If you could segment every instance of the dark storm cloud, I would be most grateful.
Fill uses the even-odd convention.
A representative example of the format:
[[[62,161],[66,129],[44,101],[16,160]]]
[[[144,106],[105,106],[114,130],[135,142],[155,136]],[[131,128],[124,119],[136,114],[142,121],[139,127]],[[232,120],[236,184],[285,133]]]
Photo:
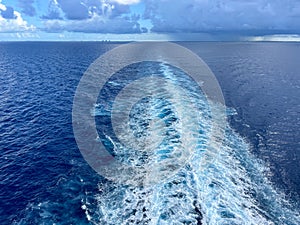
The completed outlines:
[[[5,19],[15,19],[16,17],[14,14],[14,9],[12,7],[8,6],[6,6],[6,10],[0,10],[1,16]]]
[[[34,7],[33,8],[33,4],[35,0],[18,0],[18,5],[21,9],[22,7],[22,13],[23,13],[29,16],[34,16],[36,15],[36,11]]]

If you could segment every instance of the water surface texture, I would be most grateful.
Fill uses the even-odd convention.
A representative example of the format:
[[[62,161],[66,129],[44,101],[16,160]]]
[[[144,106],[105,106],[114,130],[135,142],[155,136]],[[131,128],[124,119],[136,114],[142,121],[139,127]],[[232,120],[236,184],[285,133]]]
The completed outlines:
[[[207,63],[218,79],[226,101],[228,121],[223,128],[225,138],[214,146],[207,146],[207,140],[212,135],[218,141],[218,134],[211,135],[210,107],[219,108],[218,104],[208,103],[202,92],[195,89],[192,82],[184,72],[167,64],[150,62],[139,63],[123,68],[109,80],[99,95],[98,103],[91,112],[96,122],[100,141],[121,161],[137,166],[158,163],[176,156],[176,152],[183,142],[188,146],[194,146],[189,162],[173,176],[153,186],[131,186],[110,182],[93,171],[82,157],[75,141],[72,128],[72,104],[76,88],[84,72],[94,60],[120,43],[75,42],[61,43],[20,42],[16,43],[0,43],[0,169],[0,201],[0,224],[296,224],[300,224],[299,212],[300,186],[300,151],[299,146],[300,76],[299,72],[300,44],[294,43],[208,43],[186,42],[180,43],[197,54]],[[113,98],[129,81],[147,73],[155,74],[187,89],[190,97],[197,106],[198,112],[178,111],[164,98],[144,98],[132,108],[130,125],[137,137],[149,136],[149,121],[156,117],[162,119],[166,125],[162,144],[152,152],[132,151],[121,146],[113,134],[109,119]],[[171,87],[165,86],[173,101],[185,103],[184,97]],[[193,140],[182,140],[187,131],[195,134]],[[194,121],[184,127],[180,121]],[[146,84],[155,91],[156,85]]]

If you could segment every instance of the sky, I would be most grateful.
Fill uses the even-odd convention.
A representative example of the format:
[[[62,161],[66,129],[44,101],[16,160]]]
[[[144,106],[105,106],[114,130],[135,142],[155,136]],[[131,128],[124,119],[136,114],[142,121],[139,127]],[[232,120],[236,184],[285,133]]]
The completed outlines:
[[[218,41],[300,41],[300,0],[0,0],[0,41],[53,40],[69,41],[108,40],[116,41],[161,40]]]

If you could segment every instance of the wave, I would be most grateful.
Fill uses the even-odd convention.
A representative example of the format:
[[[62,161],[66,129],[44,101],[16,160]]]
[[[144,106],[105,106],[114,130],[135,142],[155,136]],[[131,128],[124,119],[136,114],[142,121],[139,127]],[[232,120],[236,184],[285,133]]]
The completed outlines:
[[[157,89],[162,88],[166,90],[168,96],[161,95],[147,96],[135,104],[130,113],[130,127],[133,131],[134,136],[148,141],[149,145],[137,150],[120,144],[117,137],[113,134],[112,126],[109,122],[114,96],[103,95],[99,102],[91,112],[98,124],[99,138],[115,157],[124,164],[133,166],[137,168],[144,168],[135,173],[136,180],[145,179],[145,177],[152,182],[149,186],[144,183],[128,183],[121,179],[117,182],[103,181],[97,184],[97,190],[87,196],[81,195],[76,199],[77,203],[79,198],[80,209],[85,219],[85,223],[81,217],[75,218],[69,218],[65,215],[66,221],[57,222],[54,209],[58,204],[46,202],[40,203],[34,207],[40,215],[40,223],[69,224],[70,221],[77,224],[101,224],[105,225],[126,224],[157,224],[161,225],[182,224],[226,224],[235,225],[278,224],[295,225],[300,224],[299,212],[294,210],[286,197],[270,183],[267,177],[268,170],[264,163],[252,155],[250,145],[224,121],[214,124],[211,115],[212,110],[219,111],[223,106],[206,99],[204,95],[182,71],[167,64],[147,62],[136,67],[134,71],[141,74],[155,73],[171,82],[160,86],[150,82],[146,84],[155,94]],[[102,93],[114,92],[114,95],[131,81],[125,77],[121,80],[113,78],[107,83],[106,88]],[[79,186],[83,184],[82,178],[68,182],[68,186]],[[75,199],[68,199],[65,204],[73,208]],[[234,109],[226,109],[227,115],[236,113]],[[188,91],[188,95],[175,86],[179,86]],[[217,126],[222,132],[214,132],[213,126]],[[150,143],[160,143],[157,147]],[[23,219],[19,224],[26,224]],[[131,75],[127,70],[126,74]]]
[[[159,148],[152,152],[136,152],[122,149],[122,153],[119,160],[124,159],[133,162],[135,166],[139,164],[157,166],[157,161],[173,158],[172,154],[178,146],[182,151],[189,151],[190,157],[184,166],[172,176],[152,186],[132,186],[124,184],[118,184],[97,195],[98,209],[101,215],[100,224],[296,224],[300,223],[299,214],[291,209],[289,204],[284,195],[274,188],[267,178],[268,169],[262,163],[251,154],[250,145],[227,124],[219,124],[224,134],[224,138],[211,132],[210,107],[219,108],[218,104],[212,102],[208,103],[204,96],[194,90],[188,80],[182,76],[173,76],[176,69],[164,64],[160,64],[160,70],[164,77],[177,84],[184,84],[190,89],[189,96],[197,105],[198,112],[183,111],[178,113],[172,109],[160,99],[145,100],[139,103],[137,107],[133,109],[130,117],[134,118],[132,129],[137,132],[144,132],[148,129],[145,120],[151,120],[164,112],[164,121],[172,121],[167,128],[163,143]],[[166,86],[174,101],[184,106],[187,102],[179,91]],[[195,140],[182,139],[182,134],[188,132],[194,132]],[[209,137],[214,136],[215,143],[208,145]],[[121,147],[114,143],[114,151],[119,152]],[[157,106],[149,114],[149,109],[151,105]],[[228,109],[226,113],[235,113],[234,109]],[[145,116],[145,109],[148,110],[149,115]],[[177,144],[185,142],[186,147]],[[96,115],[103,114],[100,109]],[[149,134],[153,138],[158,136]],[[181,127],[181,122],[186,125]]]

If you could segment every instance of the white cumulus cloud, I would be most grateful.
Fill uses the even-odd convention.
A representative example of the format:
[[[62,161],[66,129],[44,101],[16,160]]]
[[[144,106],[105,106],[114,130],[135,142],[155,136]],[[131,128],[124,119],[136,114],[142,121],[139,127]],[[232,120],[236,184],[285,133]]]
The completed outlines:
[[[35,30],[35,27],[32,25],[30,25],[22,18],[20,13],[16,11],[13,11],[14,18],[9,19],[5,18],[0,14],[0,32],[16,32],[31,31]],[[1,0],[0,1],[0,8],[1,12],[5,12],[7,9],[7,8],[3,3],[2,5]]]

